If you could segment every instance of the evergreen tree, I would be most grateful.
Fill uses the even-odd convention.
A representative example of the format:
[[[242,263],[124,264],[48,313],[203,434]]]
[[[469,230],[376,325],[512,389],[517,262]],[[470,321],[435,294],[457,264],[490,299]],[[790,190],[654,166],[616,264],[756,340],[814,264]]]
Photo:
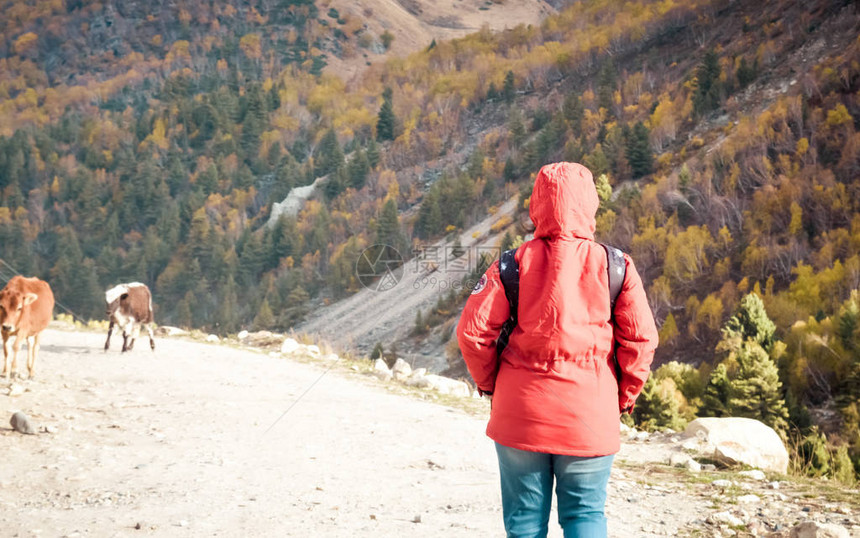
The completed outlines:
[[[681,414],[679,401],[676,397],[677,388],[672,378],[658,379],[652,375],[645,384],[633,412],[633,418],[639,426],[648,431],[661,430],[668,428],[675,430],[682,430],[687,424]]]
[[[745,57],[742,57],[739,64],[736,74],[739,88],[743,89],[755,80],[757,73],[757,61],[751,67],[747,62]]]
[[[349,181],[352,187],[357,190],[362,189],[366,183],[367,177],[370,171],[370,164],[366,152],[363,150],[358,150],[350,161],[348,168]]]
[[[266,126],[267,122],[267,112],[261,88],[259,84],[253,84],[249,89],[246,95],[245,111],[242,123],[242,127],[241,146],[244,153],[246,162],[251,163],[257,156],[260,141],[260,137]]]
[[[345,163],[343,152],[339,143],[334,129],[329,129],[323,137],[314,155],[315,165],[315,173],[317,177],[328,175],[338,170]]]
[[[216,315],[215,321],[218,333],[223,334],[233,333],[239,328],[239,311],[236,284],[232,276],[228,276],[226,280],[219,286],[221,298]]]
[[[614,94],[616,87],[617,72],[613,61],[610,57],[603,65],[598,75],[598,106],[605,109],[610,117],[614,117]]]
[[[721,69],[719,65],[719,58],[714,50],[709,50],[706,53],[701,64],[697,67],[696,74],[696,88],[693,97],[694,110],[699,114],[705,114],[715,109],[720,105],[722,88],[720,82]]]
[[[700,412],[701,416],[725,417],[730,415],[728,408],[728,404],[730,396],[730,387],[731,383],[728,376],[726,365],[721,363],[717,365],[711,373],[710,377],[703,396]]]
[[[368,162],[371,170],[375,169],[379,163],[380,159],[379,147],[374,139],[371,138],[368,142],[367,149],[366,148]]]
[[[569,123],[574,133],[580,133],[582,130],[582,122],[584,118],[584,106],[578,94],[579,93],[571,92],[565,99],[563,110],[564,117]]]
[[[502,92],[502,96],[506,103],[512,103],[515,96],[515,79],[514,74],[510,69],[506,74],[504,79]]]
[[[714,370],[705,391],[702,409],[703,413],[718,416],[737,416],[758,419],[783,434],[787,428],[788,413],[776,365],[767,352],[775,348],[773,337],[775,326],[769,318],[759,297],[752,292],[743,298],[735,315],[727,321],[722,330],[723,339],[717,344],[717,351],[728,352],[728,356]]]
[[[308,292],[300,286],[296,286],[289,294],[286,302],[287,306],[283,311],[280,318],[280,323],[285,327],[290,327],[300,322],[308,312],[308,308],[307,304],[310,299]]]
[[[421,239],[427,239],[434,236],[442,231],[442,213],[439,204],[438,195],[435,189],[431,189],[421,206],[419,210],[419,215],[416,223],[415,230],[416,235]]]
[[[776,326],[768,316],[761,298],[756,293],[751,293],[743,297],[735,314],[727,321],[722,329],[723,343],[718,346],[718,351],[730,351],[738,349],[740,343],[750,339],[757,343],[768,353],[773,349]]]
[[[253,321],[253,328],[256,330],[263,330],[271,328],[274,325],[275,319],[268,301],[265,297],[258,308],[258,312]]]
[[[648,129],[641,121],[636,123],[627,139],[627,158],[632,170],[632,175],[634,179],[644,176],[653,172],[653,158],[649,140],[650,134]]]
[[[386,88],[383,93],[383,103],[378,114],[377,125],[377,140],[394,140],[396,128],[396,118],[394,114],[392,99],[393,93],[390,88]]]
[[[728,409],[731,415],[758,419],[779,432],[784,432],[787,428],[788,413],[782,394],[777,367],[762,347],[751,339],[742,344],[741,348],[735,355],[738,366],[738,371],[731,385]]]
[[[514,180],[517,176],[517,171],[516,166],[512,158],[509,156],[506,160],[503,171],[503,178],[506,182],[510,182]]]
[[[407,243],[400,227],[397,206],[393,199],[389,199],[383,206],[378,222],[376,244],[388,245],[394,248],[403,255],[406,255]]]

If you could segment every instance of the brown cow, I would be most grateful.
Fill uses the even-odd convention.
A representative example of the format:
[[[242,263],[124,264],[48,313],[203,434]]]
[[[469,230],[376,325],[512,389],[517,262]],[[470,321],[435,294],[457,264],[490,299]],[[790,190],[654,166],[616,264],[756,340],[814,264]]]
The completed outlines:
[[[145,326],[148,332],[150,340],[150,347],[154,351],[155,345],[152,327],[153,319],[153,310],[150,290],[146,285],[138,282],[117,285],[106,291],[105,298],[107,307],[106,312],[110,322],[107,338],[104,348],[106,352],[109,348],[110,339],[115,323],[123,330],[123,343],[122,352],[129,351],[133,348],[134,343],[139,334],[141,325]]]
[[[17,375],[17,356],[24,341],[28,340],[28,355],[27,364],[29,377],[33,379],[35,362],[39,346],[40,333],[47,327],[51,320],[54,304],[54,297],[49,284],[39,279],[14,276],[0,292],[0,331],[2,335],[4,354],[4,364],[3,373],[8,381],[14,371]]]

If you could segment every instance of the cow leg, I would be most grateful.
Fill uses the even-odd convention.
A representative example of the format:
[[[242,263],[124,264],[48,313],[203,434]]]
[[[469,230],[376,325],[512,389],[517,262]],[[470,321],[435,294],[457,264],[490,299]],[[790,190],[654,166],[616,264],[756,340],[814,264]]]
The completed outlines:
[[[8,335],[4,334],[3,337],[4,364],[3,373],[7,381],[10,379],[11,371],[12,345],[13,343],[12,341],[13,335]]]
[[[151,323],[146,325],[150,341],[150,346],[152,351],[156,350],[155,349],[154,335]]]
[[[136,339],[134,335],[133,335],[129,338],[129,342],[127,350],[130,351],[132,350]]]
[[[12,347],[12,351],[11,370],[12,371],[8,372],[18,378],[18,373],[17,358],[18,354],[23,343],[23,340],[20,334],[16,336],[15,341]],[[9,378],[7,374],[7,379]]]
[[[128,334],[124,331],[123,332],[123,342],[122,351],[123,353],[130,349],[128,344],[129,340]]]
[[[104,348],[106,352],[109,348],[110,340],[112,333],[115,324],[114,321],[110,321],[108,330],[107,337]]]
[[[36,356],[40,346],[39,343],[41,333],[36,333],[38,334],[33,335],[28,342],[29,349],[28,350],[28,370],[29,378],[32,379],[34,378],[34,369],[36,358]]]

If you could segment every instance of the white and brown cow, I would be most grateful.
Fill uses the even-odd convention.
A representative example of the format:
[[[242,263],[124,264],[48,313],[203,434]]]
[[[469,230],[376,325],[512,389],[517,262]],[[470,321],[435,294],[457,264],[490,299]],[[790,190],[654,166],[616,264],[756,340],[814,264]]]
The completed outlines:
[[[105,298],[107,307],[106,312],[110,322],[107,338],[104,349],[108,350],[114,325],[119,326],[123,333],[123,343],[122,352],[129,351],[133,348],[134,343],[139,334],[141,326],[145,326],[149,334],[151,350],[155,349],[154,337],[152,328],[153,318],[153,310],[150,290],[146,285],[138,282],[117,285],[106,291]]]
[[[13,373],[17,373],[17,355],[24,341],[28,341],[28,353],[27,364],[29,377],[33,379],[36,356],[39,348],[40,334],[51,322],[54,303],[54,297],[49,285],[40,279],[14,276],[0,292],[0,331],[2,335],[4,358],[3,374],[8,381]]]

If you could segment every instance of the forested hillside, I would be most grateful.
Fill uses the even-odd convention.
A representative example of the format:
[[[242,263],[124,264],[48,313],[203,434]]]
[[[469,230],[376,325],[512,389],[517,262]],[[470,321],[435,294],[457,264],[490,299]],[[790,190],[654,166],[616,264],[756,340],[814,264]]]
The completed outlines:
[[[597,177],[603,202],[598,218],[598,237],[631,253],[643,277],[662,334],[658,362],[681,361],[659,371],[646,391],[638,419],[661,428],[698,413],[759,415],[781,430],[802,426],[810,455],[817,449],[815,423],[845,452],[825,471],[860,463],[860,224],[858,182],[860,167],[860,17],[854,2],[593,0],[573,3],[538,24],[494,32],[487,27],[462,39],[433,41],[419,52],[372,66],[350,81],[324,71],[327,57],[347,50],[385,51],[392,39],[366,30],[360,18],[308,0],[238,3],[107,3],[57,2],[2,2],[0,24],[0,251],[6,278],[12,270],[48,279],[60,303],[82,318],[101,317],[103,289],[120,281],[139,280],[152,286],[159,322],[230,333],[245,327],[286,330],[301,320],[311,306],[335,301],[359,289],[354,263],[362,249],[373,243],[391,244],[404,254],[477,222],[511,196],[519,196],[521,212],[527,210],[532,174],[544,163],[561,159],[584,162]],[[443,346],[463,298],[450,293],[416,319],[416,338],[443,324]],[[322,176],[321,189],[299,211],[266,226],[273,203]],[[511,222],[504,247],[526,234],[523,215]]]

